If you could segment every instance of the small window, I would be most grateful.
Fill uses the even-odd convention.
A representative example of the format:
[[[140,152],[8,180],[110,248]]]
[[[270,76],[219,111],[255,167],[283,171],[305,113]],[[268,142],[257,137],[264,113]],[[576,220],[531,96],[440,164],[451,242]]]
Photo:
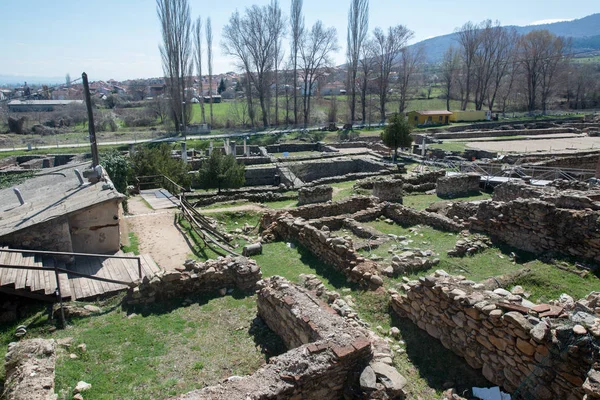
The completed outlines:
[[[443,118],[442,116],[439,116],[439,120],[440,122],[444,119]]]

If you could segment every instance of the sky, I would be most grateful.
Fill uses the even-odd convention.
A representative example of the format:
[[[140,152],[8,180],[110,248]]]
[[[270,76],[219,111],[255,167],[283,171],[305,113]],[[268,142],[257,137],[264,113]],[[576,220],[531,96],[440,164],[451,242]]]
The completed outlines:
[[[163,76],[159,51],[160,29],[154,0],[0,0],[0,14],[2,18],[2,34],[0,38],[0,84],[2,76],[63,78],[68,72],[73,79],[85,71],[91,81],[112,79],[121,80]],[[417,1],[395,0],[370,0],[369,30],[378,27],[384,28],[401,24],[414,31],[413,43],[433,37],[450,33],[467,21],[479,22],[486,19],[498,20],[504,25],[528,25],[581,18],[600,11],[598,0],[580,0],[568,2],[561,0],[505,0],[501,3],[485,2],[478,0],[423,0]],[[235,9],[243,12],[247,6],[268,4],[270,0],[189,0],[193,19],[211,17],[214,37],[214,72],[219,73],[235,70],[235,65],[231,57],[221,54],[221,33]],[[320,18],[326,26],[333,26],[337,30],[340,49],[335,58],[337,65],[344,62],[347,15],[350,0],[304,0],[305,23],[308,28]],[[284,13],[289,15],[290,0],[279,0]]]

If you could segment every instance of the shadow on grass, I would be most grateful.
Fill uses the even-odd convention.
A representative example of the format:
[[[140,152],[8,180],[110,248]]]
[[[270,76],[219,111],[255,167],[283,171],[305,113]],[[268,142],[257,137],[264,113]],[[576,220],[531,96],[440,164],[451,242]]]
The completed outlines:
[[[300,261],[315,270],[316,274],[323,278],[327,279],[328,281],[334,288],[339,289],[345,288],[358,289],[359,287],[357,284],[349,282],[344,274],[338,271],[332,266],[326,264],[322,261],[309,250],[302,246],[296,244],[300,257]]]
[[[281,337],[274,332],[269,327],[260,317],[256,317],[252,322],[248,332],[253,338],[255,345],[260,348],[261,352],[265,357],[265,361],[269,361],[270,358],[285,353],[287,349]]]
[[[430,387],[438,391],[442,391],[451,387],[456,389],[459,394],[470,393],[472,386],[483,387],[497,386],[489,382],[480,371],[469,366],[466,361],[443,346],[440,341],[430,336],[424,331],[420,329],[407,318],[398,318],[390,311],[392,326],[399,328],[403,339],[406,343],[406,353],[410,361],[417,369],[421,377],[425,379]]]

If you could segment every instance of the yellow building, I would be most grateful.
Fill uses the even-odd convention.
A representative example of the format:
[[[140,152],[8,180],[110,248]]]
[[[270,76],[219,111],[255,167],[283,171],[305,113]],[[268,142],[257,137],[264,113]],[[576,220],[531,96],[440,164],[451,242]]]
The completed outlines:
[[[453,111],[450,118],[450,122],[463,122],[486,121],[491,119],[491,111],[480,110],[482,111]]]
[[[453,113],[449,111],[444,110],[442,111],[412,111],[407,114],[409,123],[413,125],[439,125],[448,124],[452,117]]]

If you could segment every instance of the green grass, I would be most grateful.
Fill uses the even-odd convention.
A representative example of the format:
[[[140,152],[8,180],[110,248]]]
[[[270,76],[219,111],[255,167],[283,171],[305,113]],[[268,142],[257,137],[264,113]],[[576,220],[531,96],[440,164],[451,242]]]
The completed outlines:
[[[27,172],[16,174],[0,174],[0,189],[2,189],[18,185],[26,180],[30,178],[34,175],[34,171],[27,171]]]
[[[89,147],[62,147],[58,148],[36,149],[35,148],[30,151],[26,150],[4,151],[0,152],[0,159],[1,159],[13,156],[38,155],[59,154],[89,154],[91,158],[91,151]],[[120,145],[103,145],[99,143],[100,148],[102,151],[106,151],[114,149],[121,151],[128,150],[128,146]]]
[[[71,398],[74,386],[81,380],[92,384],[92,388],[84,393],[86,399],[142,399],[167,398],[209,385],[215,385],[228,376],[250,374],[264,364],[265,358],[252,335],[248,332],[256,313],[255,297],[243,297],[235,295],[217,298],[191,296],[192,305],[185,307],[181,306],[181,300],[166,302],[134,310],[138,315],[127,319],[127,313],[119,305],[103,307],[105,313],[92,317],[72,321],[68,329],[49,333],[44,314],[40,312],[22,323],[31,324],[26,337],[60,338],[71,337],[75,340],[70,349],[58,353],[56,369],[56,393],[65,393],[65,398]],[[1,342],[5,348],[13,339],[14,326],[2,330]],[[86,343],[87,352],[77,351],[77,344]],[[69,358],[70,352],[79,355],[77,359]]]
[[[465,151],[468,147],[466,146],[466,142],[446,142],[442,143],[432,144],[427,145],[427,149],[437,149],[450,152],[459,152],[461,153]]]
[[[403,198],[403,205],[414,208],[418,210],[424,210],[432,204],[432,203],[442,201],[446,202],[469,201],[486,200],[491,198],[491,194],[489,194],[484,192],[474,196],[454,198],[455,199],[447,199],[441,198],[434,194],[424,194],[408,195]]]
[[[249,204],[247,200],[236,200],[238,201],[222,202],[213,204],[206,206],[199,206],[198,209],[199,211],[208,210],[237,207],[242,205],[246,205]]]
[[[134,232],[130,232],[128,236],[129,241],[129,245],[127,246],[122,246],[122,251],[125,253],[131,252],[135,254],[135,255],[139,255],[140,254],[139,247],[139,239],[135,233]]]

